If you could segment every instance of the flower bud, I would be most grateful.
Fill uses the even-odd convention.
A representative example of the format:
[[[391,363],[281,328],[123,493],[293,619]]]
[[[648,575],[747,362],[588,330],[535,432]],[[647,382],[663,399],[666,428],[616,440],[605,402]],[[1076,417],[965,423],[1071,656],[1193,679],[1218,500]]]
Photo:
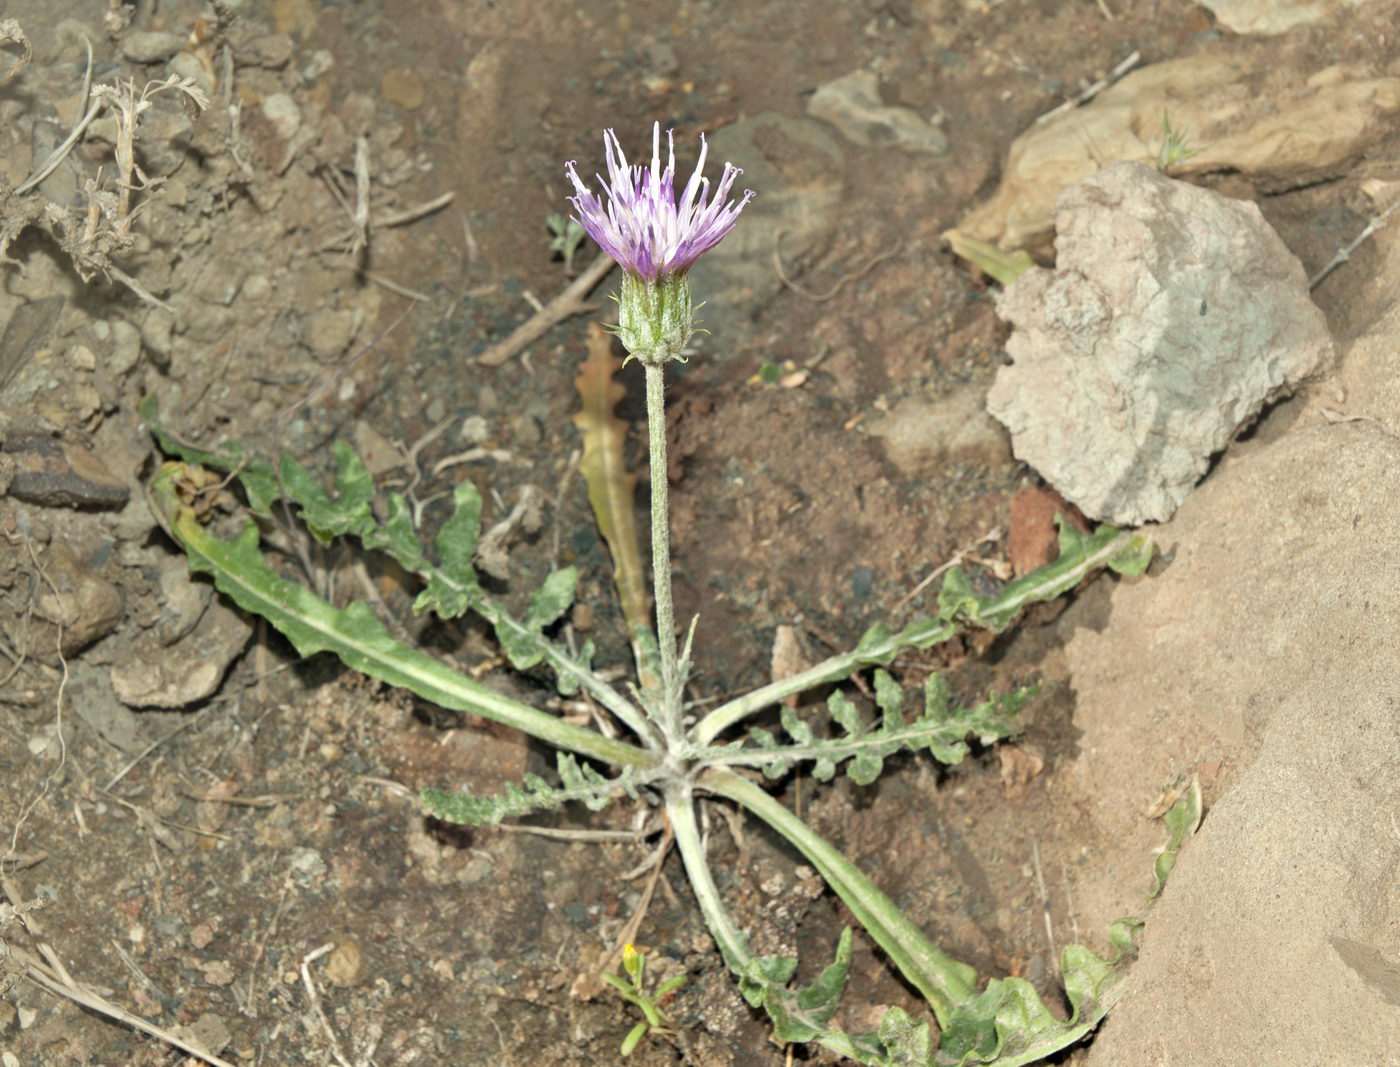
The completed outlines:
[[[688,274],[662,275],[652,282],[627,272],[616,298],[619,306],[617,333],[630,356],[648,364],[659,365],[672,360],[684,361],[680,354],[694,332],[694,310]]]

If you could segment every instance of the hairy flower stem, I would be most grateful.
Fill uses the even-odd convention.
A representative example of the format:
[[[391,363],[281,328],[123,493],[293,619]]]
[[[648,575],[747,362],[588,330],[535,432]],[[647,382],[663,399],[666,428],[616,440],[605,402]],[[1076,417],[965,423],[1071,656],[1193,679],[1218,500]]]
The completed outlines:
[[[664,790],[667,813],[692,889],[714,939],[729,966],[738,974],[747,974],[753,962],[745,937],[733,923],[723,905],[705,854],[705,847],[696,817],[696,799],[688,783],[672,783]]]
[[[663,732],[669,738],[677,740],[681,737],[682,721],[681,693],[683,682],[678,661],[672,593],[669,534],[668,466],[664,401],[664,364],[645,362],[647,412],[649,436],[650,474],[651,536],[655,605],[662,680],[660,706],[657,712]]]

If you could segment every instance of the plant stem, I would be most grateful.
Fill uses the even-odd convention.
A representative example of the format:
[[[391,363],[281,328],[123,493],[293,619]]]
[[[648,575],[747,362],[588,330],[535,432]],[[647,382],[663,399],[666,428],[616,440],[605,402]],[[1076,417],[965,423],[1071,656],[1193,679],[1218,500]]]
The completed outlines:
[[[920,992],[933,1010],[940,1028],[946,1028],[954,1007],[972,997],[976,991],[976,972],[972,967],[954,960],[939,950],[899,908],[844,856],[763,789],[739,774],[714,768],[704,774],[697,786],[735,801],[776,830],[802,852],[904,975]]]
[[[681,728],[680,680],[674,619],[670,557],[668,502],[668,475],[663,364],[645,362],[650,468],[651,539],[657,635],[661,664],[662,690],[659,714],[663,731],[671,738],[679,739]]]
[[[731,969],[741,976],[749,971],[753,958],[743,935],[734,925],[721,903],[718,889],[709,868],[695,813],[695,798],[688,783],[683,785],[678,783],[667,788],[665,795],[667,811],[676,842],[691,885],[711,933]]]

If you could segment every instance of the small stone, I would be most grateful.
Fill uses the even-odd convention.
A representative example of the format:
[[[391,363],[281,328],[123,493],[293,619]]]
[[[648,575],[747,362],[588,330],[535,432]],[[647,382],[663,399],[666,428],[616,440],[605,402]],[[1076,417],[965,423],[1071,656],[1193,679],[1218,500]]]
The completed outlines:
[[[296,881],[304,887],[322,882],[327,872],[326,862],[319,851],[309,847],[302,846],[292,849],[290,860],[291,872]]]
[[[807,110],[810,115],[831,123],[853,144],[871,148],[897,147],[908,151],[932,155],[944,155],[948,150],[948,139],[943,132],[910,108],[885,105],[880,98],[878,76],[871,71],[858,71],[819,86],[808,101]]]
[[[232,1035],[225,1020],[219,1015],[209,1012],[204,1012],[191,1024],[175,1027],[175,1032],[183,1039],[197,1045],[207,1052],[216,1055],[222,1052],[232,1040]],[[212,966],[221,966],[232,971],[230,965],[223,960]],[[205,972],[206,980],[210,980],[210,970],[202,967]],[[225,985],[229,982],[211,982],[211,984]]]
[[[239,292],[244,278],[245,267],[236,260],[225,257],[210,264],[195,287],[194,292],[200,299],[227,307],[232,304]]]
[[[116,509],[124,507],[130,496],[130,488],[108,469],[98,455],[75,444],[66,444],[52,437],[26,435],[7,439],[2,448],[9,461],[11,480],[7,491],[11,497],[41,506]],[[95,390],[87,387],[91,395],[87,399],[100,407],[101,401]]]
[[[350,344],[358,327],[358,318],[354,310],[322,308],[313,312],[307,317],[304,341],[318,359],[328,363],[338,358]]]
[[[294,42],[287,33],[275,33],[257,36],[236,47],[234,52],[240,66],[260,67],[266,69],[281,69],[286,66],[294,53]]]
[[[94,420],[103,410],[103,397],[91,384],[81,383],[69,387],[67,398],[69,407],[79,422],[90,429],[95,426]]]
[[[60,646],[64,656],[70,656],[112,632],[121,620],[123,612],[123,599],[117,587],[104,579],[64,542],[55,541],[41,558],[46,578],[35,601],[36,615],[61,628]],[[44,658],[55,649],[51,638],[46,641],[34,640],[33,653]]]
[[[510,422],[512,436],[515,442],[524,446],[535,445],[543,439],[543,431],[538,421],[533,416],[523,413],[517,413],[511,417]]]
[[[196,626],[212,600],[214,587],[207,581],[195,581],[191,576],[184,558],[174,557],[165,560],[160,564],[159,583],[163,603],[158,638],[163,646],[172,645],[186,637]]]
[[[1316,0],[1200,0],[1201,4],[1213,13],[1220,25],[1238,34],[1277,35],[1287,32],[1295,27],[1345,17],[1336,8],[1348,9],[1360,6],[1370,0],[1344,0],[1336,6]]]
[[[362,948],[359,942],[351,937],[340,940],[327,958],[325,973],[327,980],[338,988],[350,988],[360,984],[369,972]]]
[[[335,61],[333,53],[326,49],[317,49],[311,53],[301,71],[302,78],[308,82],[313,82],[322,75],[334,67]]]
[[[158,31],[137,31],[126,34],[122,39],[121,48],[124,58],[134,63],[151,64],[163,62],[171,58],[183,48],[186,40],[178,34]]]
[[[371,477],[377,479],[391,470],[403,467],[405,463],[405,457],[402,450],[386,438],[371,424],[363,419],[356,423],[354,430],[354,442],[356,451],[364,463]]]
[[[132,711],[117,700],[106,671],[82,659],[70,665],[70,676],[66,692],[77,715],[90,726],[106,741],[122,752],[133,753],[143,750],[148,742],[142,722]]]
[[[907,477],[928,477],[956,462],[982,467],[996,467],[1010,459],[1010,450],[1005,431],[985,412],[980,392],[963,388],[946,397],[934,398],[915,394],[901,399],[889,413],[871,421],[868,432],[882,441],[887,459]]]
[[[249,301],[260,302],[264,300],[270,295],[272,288],[270,280],[263,274],[251,274],[244,280],[240,293],[241,297]]]
[[[306,33],[314,29],[317,23],[317,9],[311,0],[274,0],[271,6],[272,18],[275,29],[284,33]]]
[[[190,78],[197,88],[201,90],[208,99],[215,98],[215,88],[212,74],[196,56],[189,52],[182,51],[172,58],[166,68],[169,72],[183,78]],[[183,117],[185,113],[181,111],[176,113]]]
[[[158,633],[147,633],[138,638],[131,649],[111,669],[111,679],[118,698],[127,706],[179,708],[207,698],[215,693],[229,665],[242,651],[252,634],[252,624],[221,599],[212,599],[190,633],[170,646],[162,645]]]
[[[90,372],[96,369],[97,364],[95,355],[91,349],[85,345],[77,344],[68,350],[69,363],[74,369],[79,371]]]
[[[215,960],[206,962],[201,962],[197,965],[207,984],[218,987],[228,986],[236,979],[236,972],[228,960]]]
[[[182,209],[187,205],[189,198],[189,189],[185,182],[177,178],[170,178],[161,188],[161,196],[164,203],[173,208]]]
[[[174,321],[173,316],[162,308],[154,308],[146,316],[141,326],[140,338],[147,350],[167,364],[171,350]]]
[[[284,93],[275,93],[268,96],[263,102],[262,109],[264,116],[269,120],[280,137],[288,142],[297,133],[302,121],[300,108],[290,96]]]
[[[1024,485],[1012,496],[1007,541],[1007,556],[1015,576],[1020,577],[1056,559],[1059,553],[1059,536],[1055,518],[1057,514],[1082,534],[1090,531],[1080,511],[1047,486]]]
[[[463,421],[459,433],[460,438],[465,442],[475,445],[479,445],[488,439],[490,435],[490,428],[486,419],[478,414],[468,415]]]
[[[135,367],[141,356],[141,333],[135,326],[123,319],[119,319],[110,323],[112,346],[107,368],[114,377],[123,377]]]

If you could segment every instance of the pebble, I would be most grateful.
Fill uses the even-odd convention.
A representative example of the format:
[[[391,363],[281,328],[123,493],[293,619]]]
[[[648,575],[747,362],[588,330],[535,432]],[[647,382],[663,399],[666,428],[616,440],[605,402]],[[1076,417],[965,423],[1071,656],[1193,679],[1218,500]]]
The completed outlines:
[[[90,372],[96,369],[96,356],[87,345],[78,344],[69,349],[68,356],[70,364],[75,370]]]
[[[61,650],[65,656],[70,656],[112,632],[121,620],[124,608],[121,592],[92,569],[64,542],[54,542],[44,555],[43,562],[47,580],[36,601],[36,614],[62,627]],[[52,650],[52,640],[46,644]]]
[[[137,31],[124,35],[121,45],[122,55],[129,61],[144,64],[152,64],[166,61],[180,51],[186,41],[180,35],[168,32],[148,31]]]
[[[114,377],[123,377],[132,370],[140,359],[141,349],[141,333],[135,326],[125,320],[119,319],[110,323],[112,346],[107,368]]]
[[[130,496],[129,487],[111,472],[97,455],[76,445],[67,445],[55,438],[34,435],[12,437],[4,443],[3,450],[10,458],[13,470],[8,492],[14,498],[40,506],[118,509],[125,506]],[[83,403],[100,408],[101,402],[95,391],[89,387]]]
[[[880,99],[878,75],[870,71],[858,71],[819,86],[809,100],[807,110],[810,115],[832,123],[851,143],[872,148],[895,147],[918,153],[943,156],[948,150],[948,140],[945,134],[910,108],[885,105]]]
[[[304,338],[306,344],[318,359],[328,362],[337,359],[351,342],[357,327],[355,312],[349,309],[320,308],[313,312],[307,317]]]
[[[284,33],[275,33],[255,37],[235,49],[237,59],[240,65],[260,67],[266,69],[280,69],[286,66],[294,52],[294,44],[291,37]]]
[[[240,292],[242,297],[251,301],[262,301],[270,295],[272,289],[271,282],[265,274],[250,274],[244,281]]]
[[[339,941],[327,959],[325,973],[327,980],[333,985],[339,988],[349,988],[360,984],[368,973],[368,968],[360,943],[352,938],[346,938]]]
[[[196,87],[202,91],[206,97],[212,99],[215,95],[213,77],[200,60],[189,52],[180,52],[170,60],[167,68],[169,72],[183,78],[191,78]],[[172,114],[178,114],[183,116],[184,112],[176,112]]]
[[[490,427],[485,418],[478,414],[468,415],[464,420],[460,428],[459,435],[463,441],[475,445],[480,444],[487,440],[490,435]]]
[[[141,326],[140,339],[147,349],[157,356],[164,358],[167,362],[171,349],[174,320],[170,313],[160,308],[154,308],[147,314]]]
[[[284,140],[291,140],[300,127],[302,121],[300,108],[290,96],[284,93],[275,93],[268,96],[263,102],[262,109],[264,116],[269,120],[280,137]]]
[[[319,850],[303,846],[292,849],[290,866],[293,878],[304,887],[309,887],[324,880],[328,867]]]
[[[161,644],[165,636],[180,629],[189,617],[181,615],[181,607],[161,616],[159,627],[141,637],[111,669],[111,680],[118,699],[129,706],[179,708],[209,697],[217,690],[230,662],[242,652],[252,634],[252,624],[220,599],[212,599],[187,634],[172,644]]]

